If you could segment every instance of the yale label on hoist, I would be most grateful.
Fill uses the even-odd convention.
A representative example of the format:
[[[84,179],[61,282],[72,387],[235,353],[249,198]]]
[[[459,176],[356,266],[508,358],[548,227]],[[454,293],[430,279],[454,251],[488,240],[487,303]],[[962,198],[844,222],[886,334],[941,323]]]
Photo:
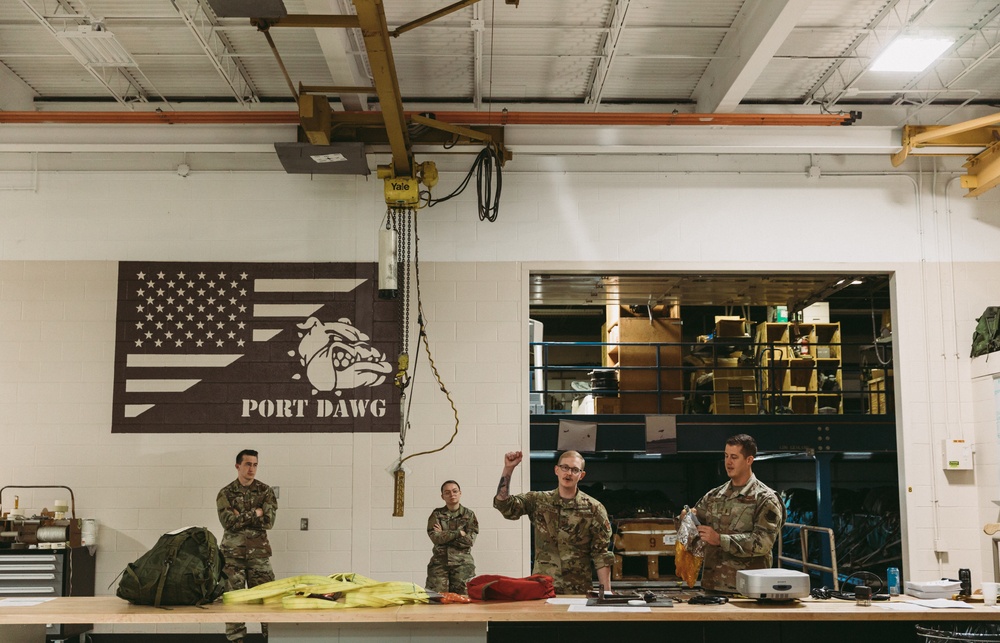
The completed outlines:
[[[419,202],[418,181],[414,178],[405,177],[401,178],[384,178],[384,191],[386,203],[390,205],[401,205],[416,206]]]

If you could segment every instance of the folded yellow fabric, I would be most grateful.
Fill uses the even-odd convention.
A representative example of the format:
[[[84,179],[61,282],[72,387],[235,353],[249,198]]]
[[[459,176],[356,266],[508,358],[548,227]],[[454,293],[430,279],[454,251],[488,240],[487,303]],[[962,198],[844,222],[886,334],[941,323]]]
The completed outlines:
[[[305,575],[276,580],[250,588],[230,591],[223,595],[223,604],[271,604],[279,602],[287,609],[337,609],[357,607],[382,607],[415,603],[427,603],[429,599],[426,590],[412,583],[395,581],[379,582],[361,575],[352,573],[339,573],[328,576]]]

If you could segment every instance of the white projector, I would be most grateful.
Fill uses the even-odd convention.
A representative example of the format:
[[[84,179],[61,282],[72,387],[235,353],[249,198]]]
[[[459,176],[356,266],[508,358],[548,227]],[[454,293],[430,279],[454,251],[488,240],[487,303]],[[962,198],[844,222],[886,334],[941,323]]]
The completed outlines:
[[[736,585],[738,593],[751,598],[780,601],[791,600],[810,596],[810,579],[808,575],[798,571],[776,568],[769,569],[741,570],[737,572]]]

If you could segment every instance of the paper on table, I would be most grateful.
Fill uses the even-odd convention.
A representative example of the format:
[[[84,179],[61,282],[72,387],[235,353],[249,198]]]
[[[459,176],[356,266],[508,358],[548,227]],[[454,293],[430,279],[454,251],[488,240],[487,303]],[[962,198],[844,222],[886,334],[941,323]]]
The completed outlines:
[[[947,599],[930,599],[926,600],[914,600],[913,603],[935,609],[953,608],[966,609],[973,609],[973,606],[964,602]]]
[[[0,607],[17,607],[32,606],[53,600],[54,597],[18,597],[14,598],[10,598],[0,599]]]
[[[587,598],[560,598],[556,597],[554,598],[548,598],[546,602],[549,604],[560,605],[586,605],[587,601]]]
[[[874,603],[873,601],[873,605],[876,605],[881,608],[893,611],[925,611],[930,608],[927,606],[917,604],[914,602],[882,602]]]
[[[577,605],[573,604],[568,608],[568,612],[652,612],[651,608],[647,607],[615,606],[595,606]]]

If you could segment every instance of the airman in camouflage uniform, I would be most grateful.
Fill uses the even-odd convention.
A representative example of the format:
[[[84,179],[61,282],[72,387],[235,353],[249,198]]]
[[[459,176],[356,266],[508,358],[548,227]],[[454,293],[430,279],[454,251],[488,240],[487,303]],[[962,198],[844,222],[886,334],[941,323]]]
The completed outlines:
[[[736,592],[736,571],[750,569],[764,569],[772,566],[772,548],[781,531],[784,521],[784,509],[775,492],[758,480],[752,473],[751,466],[757,451],[756,443],[750,435],[742,434],[730,437],[726,442],[725,455],[728,482],[708,492],[695,506],[696,515],[700,523],[699,534],[706,544],[702,587],[713,591]]]
[[[441,495],[446,504],[432,511],[428,519],[427,532],[429,537],[434,544],[432,556],[427,568],[427,579],[424,587],[430,591],[466,594],[466,582],[475,575],[475,566],[471,551],[479,531],[478,521],[473,511],[460,505],[461,489],[457,482],[450,480],[442,484]]]
[[[534,525],[535,551],[533,573],[552,576],[556,594],[584,594],[592,588],[592,567],[596,572],[604,591],[611,592],[611,572],[614,556],[608,549],[611,536],[611,526],[604,506],[599,501],[578,490],[578,483],[585,475],[583,457],[575,451],[566,451],[560,458],[554,469],[559,481],[558,489],[547,492],[529,492],[512,496],[509,493],[511,475],[523,457],[521,452],[506,453],[504,468],[494,505],[506,519],[515,520],[526,514]]]
[[[258,464],[257,451],[243,450],[236,457],[237,478],[217,494],[217,510],[224,532],[220,548],[225,560],[224,570],[227,576],[227,591],[256,586],[275,579],[269,559],[272,553],[266,531],[274,526],[278,502],[271,487],[255,479]],[[229,641],[243,641],[246,635],[245,623],[226,623],[226,636]],[[267,634],[267,625],[262,623],[262,633]]]

